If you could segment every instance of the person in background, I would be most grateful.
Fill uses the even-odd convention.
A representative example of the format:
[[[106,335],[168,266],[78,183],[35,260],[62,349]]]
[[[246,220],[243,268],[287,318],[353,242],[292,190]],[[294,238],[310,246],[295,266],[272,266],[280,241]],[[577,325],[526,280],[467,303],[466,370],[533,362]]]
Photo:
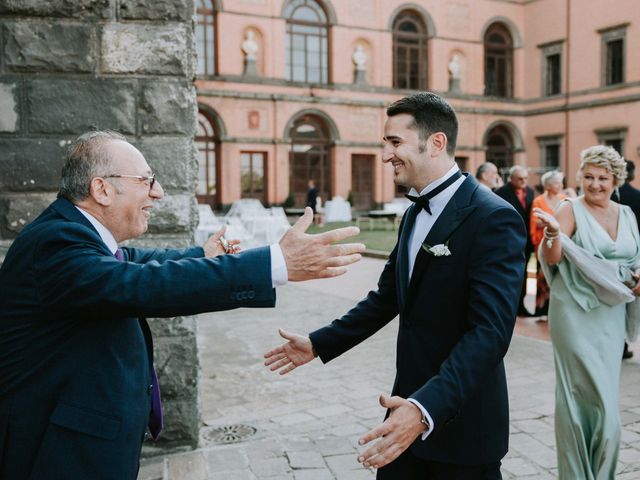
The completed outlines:
[[[621,204],[629,206],[632,210],[637,220],[640,219],[640,191],[632,186],[631,183],[635,178],[635,166],[634,162],[630,160],[626,160],[626,165],[627,177],[624,184],[614,191],[613,200]],[[633,357],[633,351],[630,350],[627,342],[625,342],[623,354],[623,359],[628,359]]]
[[[306,206],[312,208],[315,223],[321,226],[324,224],[322,219],[322,215],[319,210],[318,205],[320,201],[317,188],[313,179],[308,180],[308,188]]]
[[[502,186],[502,179],[500,176],[496,165],[491,162],[485,162],[478,167],[476,171],[476,178],[481,186],[486,188],[492,191]]]
[[[614,480],[621,437],[621,423],[619,411],[619,390],[621,360],[626,328],[626,300],[612,302],[607,294],[613,288],[623,289],[631,299],[639,295],[640,236],[635,216],[630,208],[612,201],[611,196],[615,187],[623,182],[626,176],[624,161],[613,148],[597,145],[581,152],[581,196],[561,203],[554,216],[540,209],[534,211],[543,229],[543,238],[540,251],[542,266],[549,265],[547,279],[550,285],[549,328],[553,347],[556,379],[555,429],[559,480],[591,479]],[[595,287],[594,282],[608,274],[612,278],[604,291]],[[581,271],[595,264],[599,265],[597,274],[584,275]],[[620,268],[629,273],[626,284],[619,276]],[[577,251],[583,256],[567,256]]]
[[[564,175],[558,171],[550,171],[542,175],[541,182],[544,189],[544,193],[535,198],[532,203],[532,209],[538,208],[552,215],[560,203],[567,196],[562,193],[563,187],[563,179]],[[549,292],[549,288],[545,280],[544,274],[538,260],[536,299],[534,316],[541,317],[540,320],[545,321],[548,310]],[[543,238],[543,230],[542,223],[538,217],[532,215],[530,219],[530,237],[536,257],[537,257],[538,248]]]
[[[534,190],[527,185],[528,179],[528,171],[526,167],[519,165],[513,165],[509,172],[509,182],[495,191],[497,195],[504,199],[515,208],[522,218],[527,228],[527,242],[525,248],[525,269],[533,251],[533,247],[530,238],[530,221],[531,207],[534,196]],[[524,305],[524,298],[526,295],[526,286],[527,276],[525,275],[523,282],[518,310],[518,315],[527,317],[531,315]]]

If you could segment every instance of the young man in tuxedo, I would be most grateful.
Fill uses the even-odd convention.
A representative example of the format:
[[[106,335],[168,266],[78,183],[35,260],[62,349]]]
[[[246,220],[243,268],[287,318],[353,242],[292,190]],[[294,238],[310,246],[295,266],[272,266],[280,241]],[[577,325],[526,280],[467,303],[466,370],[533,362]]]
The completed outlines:
[[[218,241],[221,232],[205,243],[204,248],[162,249],[119,248],[120,242],[138,237],[147,230],[151,207],[165,194],[142,154],[121,135],[111,132],[91,132],[77,138],[63,169],[59,197],[35,220],[23,229],[11,246],[0,269],[0,478],[13,480],[86,479],[95,478],[136,479],[140,453],[147,429],[155,439],[162,427],[162,413],[153,356],[151,333],[145,317],[170,317],[245,307],[272,307],[275,303],[275,286],[294,281],[335,276],[344,272],[343,266],[358,260],[364,244],[329,245],[333,242],[357,233],[357,229],[347,228],[313,236],[303,233],[313,220],[310,208],[277,244],[231,255],[220,255],[225,252]]]
[[[524,269],[525,226],[517,212],[502,199],[480,186],[473,176],[460,172],[454,160],[458,125],[455,112],[445,100],[433,93],[423,92],[399,100],[388,108],[384,136],[383,162],[393,166],[395,182],[408,188],[415,203],[406,212],[400,228],[399,239],[379,279],[378,287],[341,318],[307,336],[280,331],[288,342],[267,352],[265,364],[283,375],[319,356],[323,362],[328,362],[368,338],[400,314],[396,357],[397,373],[391,396],[381,395],[380,403],[388,411],[385,421],[360,439],[362,445],[378,440],[357,458],[364,466],[378,468],[377,478],[383,480],[458,480],[500,479],[501,460],[507,452],[509,427],[507,389],[503,360],[512,335]]]

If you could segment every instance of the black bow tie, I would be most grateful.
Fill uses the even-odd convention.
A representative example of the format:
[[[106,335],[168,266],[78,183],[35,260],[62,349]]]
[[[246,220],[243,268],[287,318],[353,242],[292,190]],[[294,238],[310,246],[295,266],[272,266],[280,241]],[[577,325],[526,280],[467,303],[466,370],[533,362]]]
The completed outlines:
[[[418,196],[408,195],[410,194],[405,195],[408,199],[415,203],[418,209],[424,209],[428,214],[432,214],[429,203],[430,199],[436,196],[448,187],[450,186],[462,176],[461,170],[458,170],[446,180],[441,184],[434,189],[424,195]]]

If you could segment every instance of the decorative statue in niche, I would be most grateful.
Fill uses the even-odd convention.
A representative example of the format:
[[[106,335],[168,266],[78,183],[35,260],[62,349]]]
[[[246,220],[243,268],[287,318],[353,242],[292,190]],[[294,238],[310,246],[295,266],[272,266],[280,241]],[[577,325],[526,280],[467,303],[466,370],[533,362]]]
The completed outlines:
[[[241,46],[242,50],[245,55],[244,64],[244,70],[243,75],[248,76],[257,76],[256,58],[256,54],[259,48],[257,43],[254,38],[255,34],[251,29],[246,32],[246,36]]]
[[[460,57],[458,53],[454,53],[448,65],[449,79],[449,91],[454,92],[460,92]]]
[[[363,45],[358,44],[355,49],[352,55],[352,60],[355,66],[354,77],[354,84],[366,84],[366,70],[367,54],[362,46]]]

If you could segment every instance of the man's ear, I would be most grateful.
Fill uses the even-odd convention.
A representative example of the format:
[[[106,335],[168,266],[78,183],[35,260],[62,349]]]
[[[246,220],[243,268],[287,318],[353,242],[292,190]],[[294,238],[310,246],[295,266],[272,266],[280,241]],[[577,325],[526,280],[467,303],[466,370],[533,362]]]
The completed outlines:
[[[103,178],[96,177],[91,180],[89,191],[89,195],[94,201],[100,205],[105,206],[111,205],[114,196],[116,192],[114,187],[108,182]]]
[[[435,132],[431,137],[432,144],[433,148],[432,150],[434,156],[438,156],[442,153],[446,151],[447,143],[447,139],[446,135],[442,132]]]

